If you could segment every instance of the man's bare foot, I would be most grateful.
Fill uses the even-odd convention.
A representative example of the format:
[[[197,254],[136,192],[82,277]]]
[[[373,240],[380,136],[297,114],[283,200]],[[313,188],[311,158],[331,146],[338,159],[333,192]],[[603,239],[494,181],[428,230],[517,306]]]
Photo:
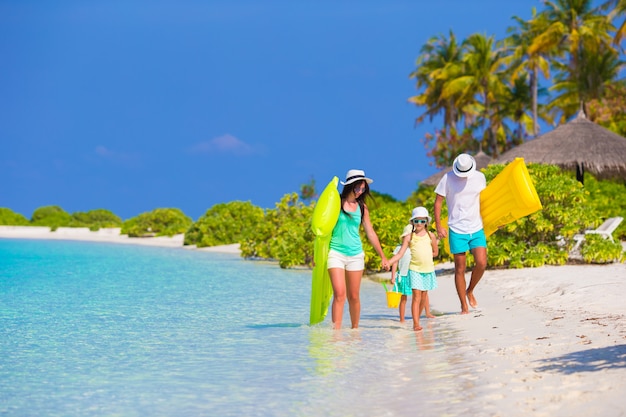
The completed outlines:
[[[405,321],[405,319],[404,318],[400,318],[399,322],[400,320],[400,323],[404,323]]]
[[[460,314],[463,315],[469,314],[469,311],[467,310],[462,310]]]
[[[428,318],[435,318],[435,316],[430,313],[427,313],[426,316]]]
[[[469,303],[472,308],[476,308],[477,306],[477,302],[474,296],[473,297],[473,292],[467,292],[467,296]]]
[[[414,331],[419,331],[423,329],[421,326],[417,325],[416,324],[413,328]]]

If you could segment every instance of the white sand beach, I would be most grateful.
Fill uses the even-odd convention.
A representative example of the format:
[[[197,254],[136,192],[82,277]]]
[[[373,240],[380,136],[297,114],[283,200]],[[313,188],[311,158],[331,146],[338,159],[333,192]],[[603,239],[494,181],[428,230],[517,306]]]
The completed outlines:
[[[469,376],[468,382],[484,385],[484,398],[469,398],[468,410],[476,410],[476,404],[483,404],[481,415],[490,416],[530,415],[535,416],[568,416],[585,415],[626,416],[626,402],[623,397],[626,392],[626,282],[626,264],[549,266],[537,268],[487,271],[475,291],[479,306],[467,315],[459,315],[460,305],[454,284],[453,264],[439,265],[439,289],[429,292],[432,312],[443,315],[431,320],[444,320],[452,322],[472,344],[458,347],[466,357],[474,357],[479,373]],[[388,274],[379,274],[377,278],[388,278]],[[422,318],[422,327],[429,320]]]
[[[477,372],[456,377],[467,378],[467,383],[481,386],[481,398],[468,398],[468,414],[489,416],[568,416],[583,415],[622,416],[626,415],[626,340],[626,263],[603,265],[572,265],[526,269],[488,270],[475,291],[479,307],[462,316],[450,264],[438,265],[439,288],[430,292],[431,310],[441,316],[431,320],[446,320],[472,342],[466,345],[452,347],[466,357],[473,357]],[[64,239],[174,247],[183,247],[183,235],[170,238],[129,238],[113,230],[97,232],[61,229],[53,232],[46,228],[0,226],[0,238],[47,239]],[[200,250],[239,254],[238,244]],[[389,279],[389,272],[368,277],[375,280]]]

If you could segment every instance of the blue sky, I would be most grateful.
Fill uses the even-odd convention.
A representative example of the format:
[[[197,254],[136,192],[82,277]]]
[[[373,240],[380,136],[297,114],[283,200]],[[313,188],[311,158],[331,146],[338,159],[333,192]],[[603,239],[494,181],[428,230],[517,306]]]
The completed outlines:
[[[404,201],[421,181],[436,171],[420,139],[433,125],[413,126],[418,110],[406,100],[417,92],[409,77],[421,47],[430,37],[453,30],[460,40],[477,31],[503,39],[514,15],[529,19],[532,7],[542,8],[540,0],[448,0],[262,1],[212,0],[198,1],[54,1],[0,0],[0,205],[29,217],[38,206],[58,205],[70,213],[106,207],[124,219],[161,207],[178,207],[195,220],[215,204],[237,200],[249,201],[261,207],[272,208],[286,193],[299,192],[300,186],[314,178],[320,191],[335,174],[342,179],[349,168],[363,169],[375,181],[371,188]]]

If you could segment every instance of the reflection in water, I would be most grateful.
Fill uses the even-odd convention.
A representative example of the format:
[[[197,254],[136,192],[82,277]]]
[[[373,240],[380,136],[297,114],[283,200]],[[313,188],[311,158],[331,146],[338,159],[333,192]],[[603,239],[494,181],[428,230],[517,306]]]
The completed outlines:
[[[426,415],[485,415],[484,403],[475,399],[496,394],[497,388],[484,379],[485,357],[478,353],[476,343],[460,323],[455,314],[439,315],[436,319],[421,319],[422,331],[416,332],[412,330],[412,321],[409,316],[406,323],[399,323],[396,310],[388,309],[377,287],[368,292],[365,287],[362,301],[364,313],[361,317],[360,328],[356,330],[344,329],[337,331],[332,329],[328,320],[320,325],[306,328],[308,346],[303,353],[308,356],[305,367],[307,373],[294,388],[298,393],[298,398],[289,405],[290,416],[320,416],[373,415],[403,416]]]
[[[307,396],[297,403],[298,415],[323,415],[327,416],[358,415],[424,415],[481,413],[467,404],[467,399],[478,398],[483,391],[477,380],[478,366],[467,339],[467,334],[454,328],[449,321],[444,318],[422,321],[423,331],[413,332],[410,320],[406,325],[382,316],[371,315],[364,318],[360,329],[335,331],[329,327],[319,326],[309,328],[309,355],[312,360],[311,374],[307,381],[309,388]]]
[[[422,323],[423,330],[421,331],[415,332],[416,341],[418,350],[429,350],[435,348],[435,338],[433,330],[433,320],[427,320],[425,324],[423,320]]]
[[[315,372],[320,375],[327,375],[347,369],[349,366],[352,353],[355,347],[355,343],[361,340],[359,330],[334,330],[329,327],[315,326],[309,330],[309,356],[315,360]]]

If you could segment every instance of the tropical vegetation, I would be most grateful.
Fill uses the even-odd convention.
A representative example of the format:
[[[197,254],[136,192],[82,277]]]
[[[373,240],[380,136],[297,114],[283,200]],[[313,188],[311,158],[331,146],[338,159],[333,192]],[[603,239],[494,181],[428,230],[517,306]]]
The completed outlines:
[[[102,228],[114,228],[121,227],[122,223],[122,219],[109,210],[103,209],[97,209],[93,210],[90,210],[86,212],[75,212],[71,214],[71,220],[68,226],[71,227],[88,227],[91,231],[96,231]]]
[[[304,204],[295,192],[284,196],[274,209],[266,209],[263,221],[255,225],[249,236],[241,242],[240,247],[242,256],[255,258],[276,259],[282,268],[286,268],[301,265],[312,265],[314,236],[311,230],[310,223],[313,211],[313,203]]]
[[[202,216],[197,221],[192,224],[186,232],[184,243],[187,245],[195,245],[199,247],[222,245],[234,243],[247,239],[262,222],[264,215],[264,211],[260,207],[254,206],[251,202],[235,201],[234,202],[218,204],[212,207]]]
[[[29,220],[24,216],[22,214],[16,213],[12,210],[8,208],[0,207],[0,225],[29,225]]]
[[[448,167],[459,152],[482,150],[494,158],[509,149],[539,134],[539,120],[553,126],[562,123],[574,115],[582,108],[590,119],[620,134],[624,133],[626,106],[624,99],[625,84],[619,77],[623,67],[621,43],[626,30],[623,21],[618,28],[614,25],[626,16],[624,0],[593,1],[589,0],[546,0],[542,10],[532,9],[531,18],[526,20],[515,16],[506,38],[499,40],[484,34],[472,34],[466,39],[458,39],[452,30],[448,35],[438,35],[430,39],[422,48],[416,62],[416,69],[408,75],[415,81],[417,94],[408,99],[422,111],[416,119],[416,124],[436,120],[439,127],[425,134],[423,141],[438,167]],[[540,81],[551,82],[544,87]]]
[[[55,230],[60,227],[68,227],[72,219],[71,215],[60,207],[55,205],[50,206],[45,206],[38,208],[33,212],[30,223],[34,226],[47,226],[51,228],[51,230]]]
[[[0,225],[33,226],[46,226],[54,230],[60,227],[86,227],[93,231],[99,230],[101,228],[110,228],[119,227],[123,224],[121,218],[110,211],[105,209],[100,209],[90,210],[86,212],[79,212],[69,213],[59,206],[53,205],[36,208],[30,220],[21,214],[15,212],[8,208],[0,208]]]
[[[185,233],[193,223],[192,219],[177,208],[158,208],[149,212],[145,212],[123,222],[121,229],[121,233],[133,237],[168,236]]]

